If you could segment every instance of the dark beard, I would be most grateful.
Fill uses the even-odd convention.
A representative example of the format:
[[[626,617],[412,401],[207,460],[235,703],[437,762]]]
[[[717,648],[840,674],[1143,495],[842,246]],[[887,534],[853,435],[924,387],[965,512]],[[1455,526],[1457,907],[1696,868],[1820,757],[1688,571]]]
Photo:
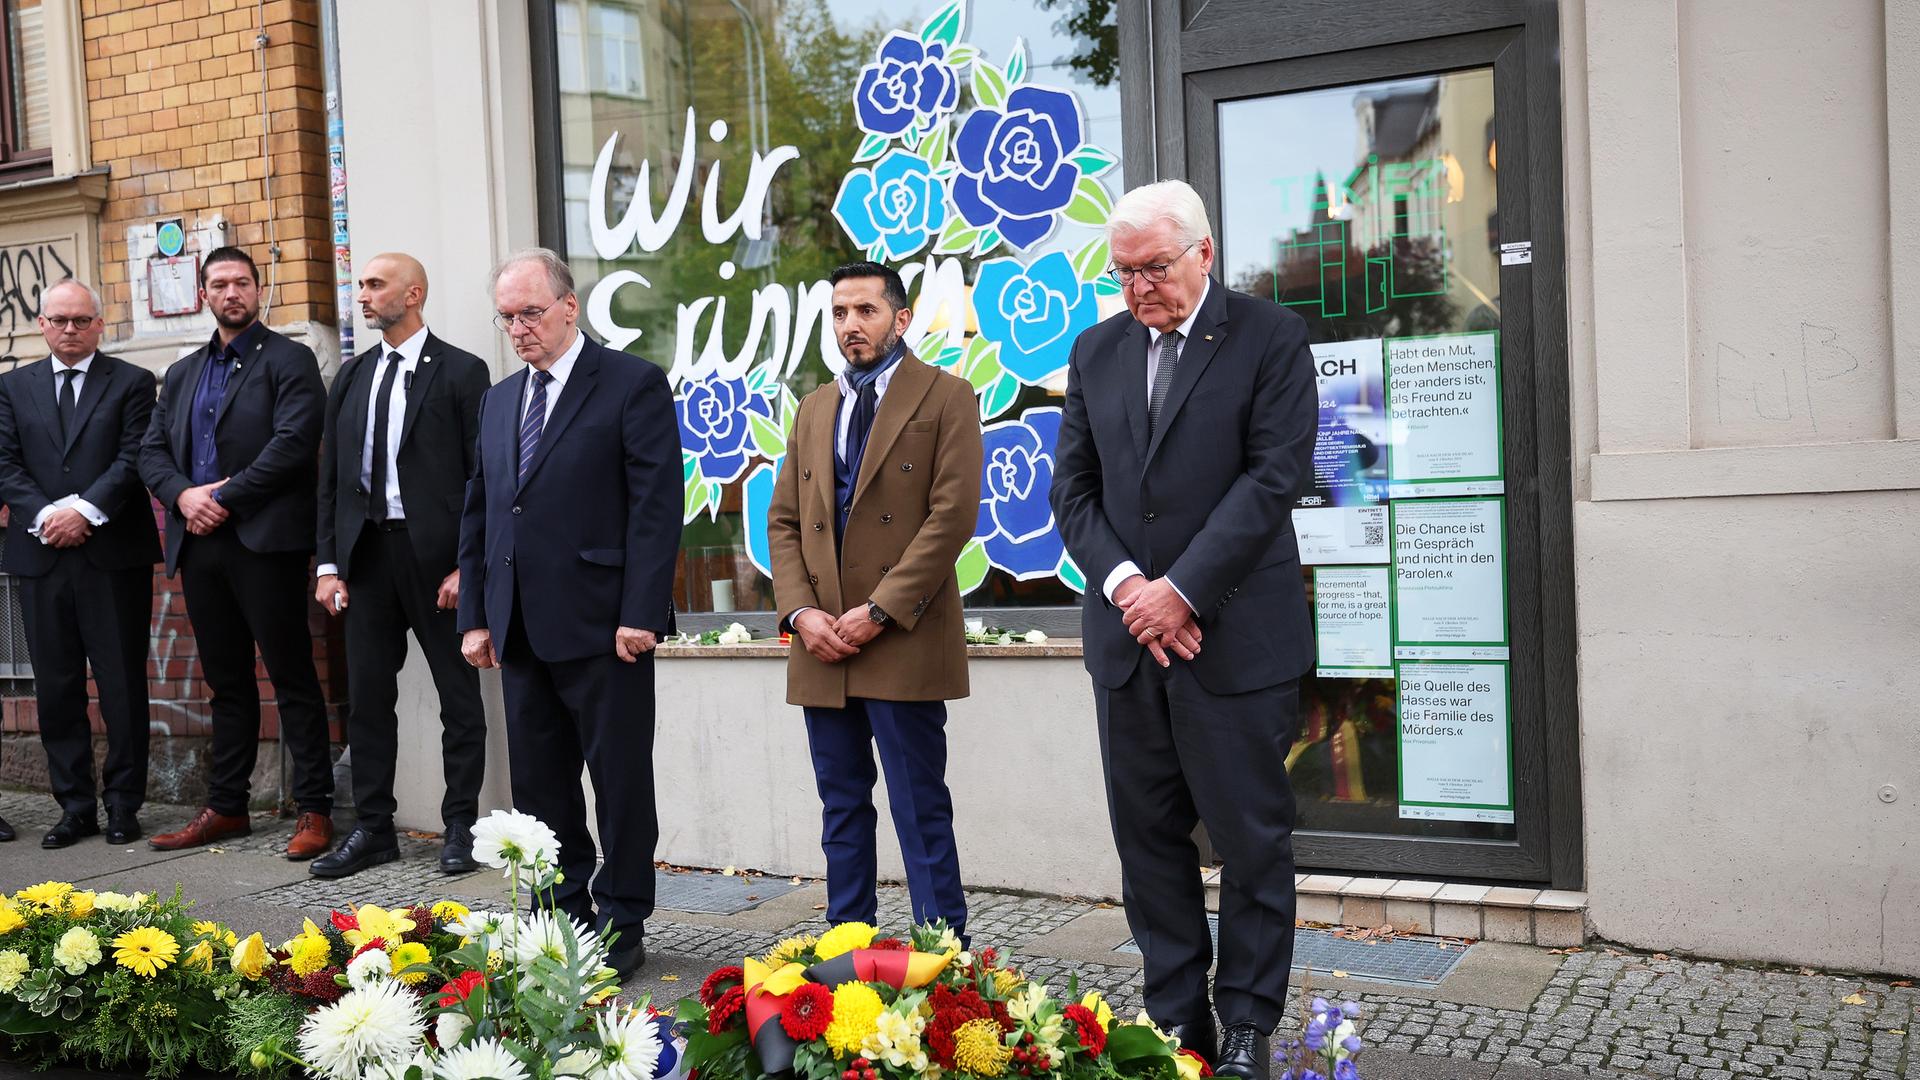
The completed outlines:
[[[231,321],[219,310],[214,310],[214,316],[218,325],[226,330],[237,331],[244,330],[258,319],[260,310],[256,307],[247,312],[245,316],[239,321]]]
[[[859,363],[849,359],[849,365],[858,370],[867,370],[883,362],[892,355],[898,346],[901,339],[900,333],[893,333],[881,341],[872,360],[865,363]]]

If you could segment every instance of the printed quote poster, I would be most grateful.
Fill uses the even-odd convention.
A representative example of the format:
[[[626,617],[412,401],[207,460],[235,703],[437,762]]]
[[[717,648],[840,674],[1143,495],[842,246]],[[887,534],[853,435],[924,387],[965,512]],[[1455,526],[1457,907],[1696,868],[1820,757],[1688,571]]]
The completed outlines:
[[[1393,678],[1393,646],[1389,606],[1390,596],[1389,569],[1385,567],[1317,568],[1313,576],[1317,651],[1317,676],[1333,678]]]
[[[1503,507],[1499,498],[1413,500],[1393,503],[1394,653],[1400,659],[1506,660],[1508,656]]]
[[[1318,395],[1318,425],[1313,455],[1313,483],[1296,504],[1294,523],[1304,565],[1381,564],[1388,560],[1385,506],[1390,434],[1384,394],[1383,340],[1377,338],[1312,345]]]
[[[1498,334],[1492,331],[1387,340],[1384,348],[1393,451],[1389,458],[1390,492],[1393,498],[1415,498],[1436,495],[1497,494],[1503,492]]]
[[[1515,821],[1511,785],[1509,704],[1506,664],[1409,662],[1400,664],[1398,678],[1400,783],[1399,816],[1404,819],[1444,820],[1510,824]]]

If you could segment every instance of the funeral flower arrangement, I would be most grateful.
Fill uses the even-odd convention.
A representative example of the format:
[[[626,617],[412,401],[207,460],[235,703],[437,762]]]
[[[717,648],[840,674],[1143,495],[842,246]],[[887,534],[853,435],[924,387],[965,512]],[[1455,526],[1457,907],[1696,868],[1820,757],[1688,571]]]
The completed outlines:
[[[792,1074],[804,1080],[902,1080],[943,1076],[1101,1078],[1133,1076],[1198,1079],[1207,1067],[1143,1017],[1133,1022],[1117,1021],[1099,993],[1060,996],[1001,962],[992,947],[968,951],[946,925],[936,922],[895,938],[862,923],[841,924],[820,935],[787,938],[766,954],[708,975],[695,998],[681,1002],[679,1016],[687,1025],[686,1066],[699,1080],[748,1080]]]

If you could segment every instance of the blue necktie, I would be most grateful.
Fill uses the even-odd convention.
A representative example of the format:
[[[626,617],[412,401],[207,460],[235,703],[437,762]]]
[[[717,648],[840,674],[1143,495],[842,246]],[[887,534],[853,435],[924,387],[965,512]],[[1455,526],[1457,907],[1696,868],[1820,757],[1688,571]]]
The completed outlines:
[[[547,386],[554,378],[548,371],[535,371],[533,388],[520,432],[518,478],[523,482],[531,466],[542,434],[547,412]]]

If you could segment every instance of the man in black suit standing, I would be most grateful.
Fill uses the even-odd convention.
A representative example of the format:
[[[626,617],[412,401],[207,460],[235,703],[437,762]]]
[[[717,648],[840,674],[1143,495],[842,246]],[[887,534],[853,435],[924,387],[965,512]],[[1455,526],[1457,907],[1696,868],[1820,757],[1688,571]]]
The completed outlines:
[[[209,343],[169,367],[141,449],[140,476],[167,510],[165,551],[168,574],[179,571],[204,678],[212,692],[213,742],[207,804],[187,826],[148,841],[156,850],[177,850],[249,833],[248,796],[259,743],[260,701],[254,661],[256,645],[277,693],[280,731],[293,760],[293,787],[300,814],[285,854],[298,861],[324,852],[332,841],[332,781],[323,698],[313,661],[307,614],[307,574],[315,536],[316,466],[326,396],[313,351],[260,323],[260,285],[254,261],[238,247],[210,251],[201,267],[201,295],[218,324]]]
[[[620,935],[609,962],[624,979],[644,962],[644,924],[654,905],[653,858],[658,832],[652,773],[654,722],[653,647],[674,628],[672,593],[681,528],[682,478],[678,432],[668,381],[659,366],[590,341],[576,326],[580,308],[568,264],[552,250],[535,249],[510,257],[493,274],[496,321],[527,366],[487,392],[480,412],[480,467],[467,486],[460,545],[460,624],[464,656],[477,667],[502,667],[514,804],[551,825],[560,840],[562,881],[553,888],[554,903],[575,918]],[[604,863],[597,872],[579,776],[584,762],[593,784]]]
[[[315,599],[330,611],[345,613],[350,716],[348,731],[357,826],[336,850],[309,864],[312,875],[334,879],[398,858],[394,788],[398,742],[398,676],[406,658],[408,629],[418,640],[440,696],[444,777],[442,871],[453,874],[478,869],[470,853],[485,759],[486,722],[475,669],[462,660],[455,620],[459,579],[456,550],[465,483],[474,470],[479,404],[491,381],[484,361],[441,340],[427,329],[421,314],[428,290],[424,267],[407,254],[379,254],[366,264],[359,281],[360,306],[366,322],[383,333],[381,342],[343,365],[329,394],[321,451]]]
[[[1191,186],[1173,180],[1136,189],[1120,199],[1107,226],[1113,265],[1130,310],[1084,332],[1074,344],[1051,500],[1066,544],[1091,586],[1083,602],[1085,661],[1094,683],[1103,762],[1129,925],[1143,948],[1146,1010],[1214,1064],[1216,1074],[1267,1080],[1270,1034],[1283,1015],[1294,928],[1293,798],[1284,765],[1298,728],[1298,679],[1312,664],[1313,641],[1290,512],[1308,478],[1317,420],[1315,382],[1304,322],[1285,308],[1210,283],[1215,250],[1204,206]],[[1201,820],[1223,858],[1219,957],[1214,996],[1227,1036],[1218,1044],[1206,980],[1213,955],[1191,830]]]
[[[141,836],[137,813],[144,799],[148,766],[147,667],[153,567],[160,554],[151,505],[137,471],[138,450],[153,406],[153,378],[142,368],[96,351],[104,327],[97,293],[71,278],[43,292],[39,325],[52,353],[47,359],[0,375],[0,493],[10,510],[2,570],[20,578],[22,607],[33,666],[40,730],[60,819],[41,841],[44,848],[62,848],[100,832],[96,804],[107,804],[107,842],[124,845]],[[97,794],[86,684],[91,663],[109,748]]]

